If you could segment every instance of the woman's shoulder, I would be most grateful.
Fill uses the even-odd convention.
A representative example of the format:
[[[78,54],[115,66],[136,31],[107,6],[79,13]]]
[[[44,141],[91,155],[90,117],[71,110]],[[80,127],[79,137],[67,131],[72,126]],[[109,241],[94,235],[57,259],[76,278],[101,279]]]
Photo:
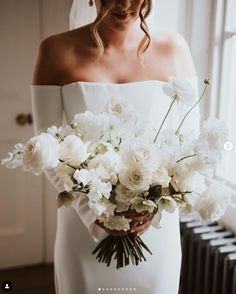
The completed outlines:
[[[151,32],[151,37],[153,40],[154,51],[155,49],[158,57],[161,53],[161,55],[164,59],[168,60],[173,64],[175,64],[176,75],[190,76],[195,75],[195,70],[191,53],[189,46],[185,38],[178,32],[165,29],[159,29]]]
[[[78,54],[78,50],[82,50],[83,46],[82,38],[81,34],[80,29],[73,30],[51,35],[43,39],[39,45],[34,74],[33,83],[51,83],[56,81],[60,82],[59,81],[66,71],[70,68],[71,64],[77,64],[78,60],[75,60],[75,56],[80,56],[80,54]],[[77,50],[77,55],[75,53]]]

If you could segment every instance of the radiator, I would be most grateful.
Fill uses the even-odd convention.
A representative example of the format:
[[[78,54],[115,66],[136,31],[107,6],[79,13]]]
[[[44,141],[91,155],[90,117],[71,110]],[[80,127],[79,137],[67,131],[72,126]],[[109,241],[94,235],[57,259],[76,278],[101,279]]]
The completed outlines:
[[[234,234],[215,222],[200,222],[190,218],[182,218],[180,224],[181,232],[182,254],[182,263],[180,285],[180,289],[179,294],[236,294],[236,238]]]

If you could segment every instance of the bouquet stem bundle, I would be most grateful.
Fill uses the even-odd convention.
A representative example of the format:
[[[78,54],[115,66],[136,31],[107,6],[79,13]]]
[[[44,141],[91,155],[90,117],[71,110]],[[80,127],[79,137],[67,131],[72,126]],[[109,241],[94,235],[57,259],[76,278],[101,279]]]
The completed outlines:
[[[120,237],[110,235],[103,239],[94,250],[91,254],[97,254],[96,258],[99,262],[106,263],[108,267],[111,262],[113,255],[116,261],[116,268],[118,269],[123,267],[129,265],[131,260],[133,265],[138,265],[142,260],[147,261],[142,251],[143,249],[147,250],[151,255],[152,253],[145,243],[143,242],[141,238],[134,233],[128,233],[127,235]]]

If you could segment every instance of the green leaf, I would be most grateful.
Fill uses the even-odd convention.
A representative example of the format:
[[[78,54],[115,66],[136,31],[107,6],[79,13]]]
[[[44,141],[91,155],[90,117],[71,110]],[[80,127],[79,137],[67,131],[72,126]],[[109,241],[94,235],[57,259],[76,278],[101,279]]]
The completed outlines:
[[[64,192],[60,192],[57,199],[58,208],[62,207],[63,205],[69,208],[69,206],[70,208],[74,199],[73,195],[70,193],[66,191],[62,191]]]

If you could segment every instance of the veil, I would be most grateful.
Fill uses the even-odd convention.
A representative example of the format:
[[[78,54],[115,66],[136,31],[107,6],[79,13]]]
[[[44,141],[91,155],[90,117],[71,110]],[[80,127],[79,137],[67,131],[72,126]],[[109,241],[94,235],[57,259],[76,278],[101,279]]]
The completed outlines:
[[[87,0],[73,0],[73,1],[70,12],[69,29],[71,30],[88,24],[92,22],[96,19],[97,15],[97,11],[95,3],[94,2],[93,6],[89,6],[89,1]],[[153,0],[153,8],[151,14],[147,17],[146,21],[148,25],[149,29],[153,29],[155,25],[155,0]],[[95,2],[94,0],[92,1]]]

